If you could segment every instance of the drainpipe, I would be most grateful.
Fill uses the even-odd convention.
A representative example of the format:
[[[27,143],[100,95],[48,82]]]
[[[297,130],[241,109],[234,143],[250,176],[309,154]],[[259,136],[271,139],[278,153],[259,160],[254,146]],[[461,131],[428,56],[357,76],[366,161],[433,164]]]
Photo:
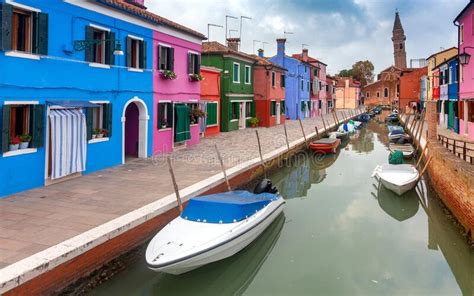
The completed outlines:
[[[460,104],[461,100],[460,99],[460,83],[461,85],[460,77],[461,67],[464,67],[458,62],[459,67],[458,67],[457,71],[458,91],[458,120],[460,119],[460,109],[461,111]],[[453,24],[457,27],[458,35],[458,57],[460,53],[460,28],[459,30],[460,24],[455,20],[454,19]],[[464,113],[463,116],[463,122],[464,120],[463,133],[467,132],[466,131],[465,127],[466,125],[466,118],[464,118]],[[459,131],[458,131],[461,135],[461,128],[459,125],[459,121],[458,121],[458,125]],[[463,106],[463,112],[465,107],[467,106]],[[463,100],[463,105],[464,105],[464,101]]]

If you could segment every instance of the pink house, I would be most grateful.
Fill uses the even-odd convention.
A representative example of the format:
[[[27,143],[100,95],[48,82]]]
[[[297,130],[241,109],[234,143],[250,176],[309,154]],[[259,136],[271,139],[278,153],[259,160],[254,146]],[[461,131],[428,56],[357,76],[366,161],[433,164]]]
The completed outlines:
[[[455,23],[459,29],[459,59],[460,63],[459,100],[459,133],[468,137],[474,140],[474,57],[474,1],[471,0],[456,18]]]
[[[201,77],[200,73],[201,49],[202,41],[205,37],[199,33],[183,27],[183,30],[174,30],[168,29],[161,31],[154,31],[153,38],[153,54],[155,71],[153,77],[154,104],[153,133],[153,153],[167,153],[178,147],[186,147],[199,143],[201,130],[200,129],[200,83]]]

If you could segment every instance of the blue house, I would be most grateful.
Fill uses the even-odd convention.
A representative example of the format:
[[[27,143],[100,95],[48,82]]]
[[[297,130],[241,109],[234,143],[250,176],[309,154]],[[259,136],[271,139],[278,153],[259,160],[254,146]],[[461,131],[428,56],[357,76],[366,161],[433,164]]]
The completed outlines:
[[[448,92],[448,98],[449,102],[448,109],[448,128],[458,132],[459,130],[458,103],[459,105],[459,81],[458,77],[459,69],[459,60],[455,57],[447,61],[449,71]]]
[[[271,58],[269,60],[287,69],[285,76],[285,109],[286,107],[285,113],[287,118],[294,120],[299,118],[303,119],[310,116],[310,64],[301,61],[285,54],[285,47],[286,39],[277,39],[277,55]]]
[[[152,65],[153,61],[152,30],[140,17],[105,5],[107,1],[35,0],[0,0],[0,119],[1,130],[0,175],[0,197],[21,191],[49,184],[123,163],[131,157],[149,157],[152,152],[152,121],[150,117],[153,107]]]

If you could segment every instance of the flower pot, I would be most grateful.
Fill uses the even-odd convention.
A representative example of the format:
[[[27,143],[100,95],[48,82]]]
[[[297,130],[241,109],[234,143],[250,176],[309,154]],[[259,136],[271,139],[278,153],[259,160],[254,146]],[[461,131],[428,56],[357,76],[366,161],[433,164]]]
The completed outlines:
[[[9,147],[9,151],[15,151],[19,149],[19,144],[10,144]]]
[[[19,145],[19,149],[27,149],[29,146],[29,142],[21,142]]]
[[[98,138],[97,137],[97,135],[96,134],[92,134],[92,139]]]
[[[104,135],[102,134],[97,134],[97,138],[103,138]]]

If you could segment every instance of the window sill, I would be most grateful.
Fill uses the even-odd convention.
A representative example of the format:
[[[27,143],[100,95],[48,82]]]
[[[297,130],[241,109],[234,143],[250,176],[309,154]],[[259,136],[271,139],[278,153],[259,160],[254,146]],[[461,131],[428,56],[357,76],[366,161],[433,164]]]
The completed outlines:
[[[10,151],[3,153],[3,157],[8,157],[20,155],[35,153],[37,152],[37,148],[28,148],[26,149],[21,149],[13,151]]]
[[[42,58],[38,55],[27,53],[15,51],[7,51],[9,52],[5,52],[5,56],[21,58],[29,59],[34,60],[39,60]]]
[[[110,65],[103,64],[99,63],[89,63],[90,68],[91,67],[98,68],[109,69],[111,68]]]
[[[130,66],[127,70],[130,72],[136,72],[141,73],[145,71],[143,69],[135,68],[130,68]]]
[[[105,142],[109,141],[109,137],[105,137],[101,138],[98,138],[92,139],[88,141],[88,144],[92,144],[97,143]]]
[[[211,125],[206,125],[206,128],[212,127],[216,127],[219,125],[217,124],[213,124]]]
[[[239,119],[231,119],[230,122],[235,122],[239,121]]]
[[[170,131],[173,129],[170,127],[166,128],[164,128],[158,129],[159,132]]]

